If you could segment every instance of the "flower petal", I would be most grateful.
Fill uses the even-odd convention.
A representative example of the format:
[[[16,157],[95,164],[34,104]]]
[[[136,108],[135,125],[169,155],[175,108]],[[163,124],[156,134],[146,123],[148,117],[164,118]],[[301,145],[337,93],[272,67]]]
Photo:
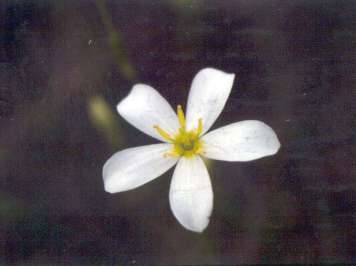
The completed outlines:
[[[175,165],[178,159],[170,156],[164,156],[164,153],[168,151],[171,147],[171,144],[161,143],[163,144],[156,144],[126,149],[118,152],[108,159],[103,168],[104,187],[107,192],[113,193],[130,190],[142,185],[152,180],[161,175]]]
[[[198,73],[194,78],[191,87],[188,98],[186,120],[186,125],[187,131],[197,127],[198,121],[201,117],[203,125],[203,129],[202,134],[208,131],[219,115],[222,111],[229,95],[232,87],[235,75],[233,74],[229,74],[219,70],[211,68],[206,68],[198,72]]]
[[[238,122],[213,130],[201,138],[204,144],[204,151],[203,155],[212,159],[228,161],[248,161],[275,154],[280,149],[280,143],[273,129],[261,121],[251,120],[244,121]]]
[[[179,222],[187,229],[197,232],[202,232],[208,225],[213,206],[213,193],[209,175],[205,164],[199,156],[196,156],[192,158],[186,158],[182,157],[179,161],[174,172],[169,195],[170,205],[173,213]]]
[[[150,136],[162,141],[166,141],[157,131],[153,126],[158,125],[168,133],[171,134],[175,133],[178,129],[179,125],[177,116],[167,101],[160,95],[158,91],[147,85],[141,84],[136,84],[133,88],[128,96],[121,101],[117,106],[117,110],[122,117],[135,127]]]

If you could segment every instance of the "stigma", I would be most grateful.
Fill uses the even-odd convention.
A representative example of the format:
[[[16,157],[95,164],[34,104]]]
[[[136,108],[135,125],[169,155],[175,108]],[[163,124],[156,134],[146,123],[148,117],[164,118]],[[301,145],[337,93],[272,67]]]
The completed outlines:
[[[198,119],[197,128],[190,130],[186,130],[186,125],[184,113],[181,105],[177,105],[177,113],[179,125],[178,132],[175,132],[172,136],[168,133],[158,125],[153,126],[157,131],[160,136],[167,141],[173,144],[172,149],[163,155],[168,156],[178,157],[182,156],[188,158],[189,158],[202,153],[203,145],[203,141],[199,139],[203,129],[202,122],[202,118]]]

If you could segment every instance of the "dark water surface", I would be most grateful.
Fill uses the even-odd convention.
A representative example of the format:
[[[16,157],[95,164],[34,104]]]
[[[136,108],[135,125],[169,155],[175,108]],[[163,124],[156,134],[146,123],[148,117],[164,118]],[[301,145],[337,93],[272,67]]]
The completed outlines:
[[[111,1],[9,1],[0,2],[0,263],[144,264],[197,264],[356,262],[355,250],[356,221],[355,138],[356,8],[355,1]],[[156,142],[129,125],[116,112],[116,105],[137,82],[150,84],[161,92],[173,106],[185,103],[192,78],[201,69],[208,66],[236,74],[236,80],[226,107],[213,128],[240,120],[253,119],[264,121],[276,131],[283,146],[277,155],[246,163],[213,162],[209,169],[214,189],[214,208],[210,224],[202,235],[185,230],[175,219],[169,208],[168,194],[172,170],[146,185],[131,191],[117,194],[108,194],[103,189],[102,166],[113,153],[121,149]]]

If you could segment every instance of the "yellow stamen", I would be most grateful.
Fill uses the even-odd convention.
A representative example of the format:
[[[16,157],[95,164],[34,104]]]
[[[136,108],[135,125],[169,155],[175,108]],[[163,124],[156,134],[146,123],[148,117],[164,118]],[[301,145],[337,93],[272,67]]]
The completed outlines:
[[[195,129],[185,130],[186,123],[184,113],[181,105],[177,105],[177,114],[179,123],[179,127],[176,132],[172,136],[164,130],[158,125],[153,126],[162,137],[169,142],[172,143],[172,148],[168,151],[163,154],[164,158],[169,156],[174,157],[178,157],[183,156],[189,158],[199,154],[203,153],[204,145],[203,141],[199,138],[203,130],[203,125],[202,118],[198,119],[198,124]]]
[[[197,133],[198,137],[201,133],[203,128],[202,125],[202,119],[201,117],[198,121]]]
[[[181,128],[185,128],[185,118],[183,110],[181,105],[178,105],[177,108],[177,114],[179,122]]]
[[[181,155],[174,150],[170,150],[172,151],[165,152],[163,155],[165,158],[168,157],[178,157]]]
[[[169,134],[170,133],[168,133],[162,129],[159,125],[155,125],[153,126],[162,137],[166,140],[170,142],[173,142],[174,141]]]

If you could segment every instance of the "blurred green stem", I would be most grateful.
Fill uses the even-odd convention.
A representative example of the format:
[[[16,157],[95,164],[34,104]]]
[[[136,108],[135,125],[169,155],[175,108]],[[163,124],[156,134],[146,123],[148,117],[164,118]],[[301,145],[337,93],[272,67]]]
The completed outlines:
[[[129,79],[134,79],[136,75],[136,72],[127,55],[125,51],[123,41],[119,33],[115,29],[106,5],[105,0],[97,0],[96,3],[98,9],[103,23],[106,29],[108,36],[108,42],[111,48],[120,72],[124,76]]]

